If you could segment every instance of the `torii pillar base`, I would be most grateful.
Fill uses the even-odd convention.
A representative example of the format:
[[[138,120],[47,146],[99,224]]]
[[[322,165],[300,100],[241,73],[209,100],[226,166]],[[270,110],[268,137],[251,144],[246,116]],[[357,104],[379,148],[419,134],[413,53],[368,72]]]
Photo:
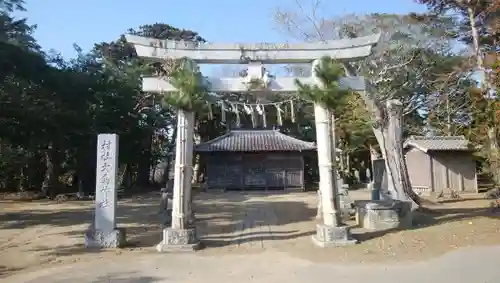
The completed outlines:
[[[201,243],[198,238],[196,228],[180,229],[168,228],[163,229],[163,240],[156,247],[157,251],[162,252],[187,252],[199,250],[201,247]]]
[[[315,245],[321,247],[336,247],[356,244],[358,241],[352,238],[350,231],[350,227],[345,225],[333,226],[322,224],[317,224],[316,229],[316,234],[312,236],[312,240]]]

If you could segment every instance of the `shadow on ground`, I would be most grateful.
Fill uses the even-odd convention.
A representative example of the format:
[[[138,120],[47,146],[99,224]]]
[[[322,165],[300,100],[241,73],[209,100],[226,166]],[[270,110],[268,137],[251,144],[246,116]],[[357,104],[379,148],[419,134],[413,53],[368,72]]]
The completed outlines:
[[[288,240],[311,235],[312,231],[306,231],[294,225],[303,222],[310,222],[316,216],[316,209],[311,207],[304,199],[283,193],[257,192],[244,193],[240,192],[220,194],[200,194],[201,199],[213,198],[219,201],[210,203],[197,203],[196,212],[199,230],[206,248],[211,248],[234,245],[251,244],[263,246],[265,241]]]
[[[199,234],[207,248],[217,247],[262,241],[290,239],[311,235],[311,232],[294,228],[292,224],[313,220],[316,210],[304,202],[283,193],[257,192],[228,192],[226,193],[199,193],[195,198],[194,209],[196,213]],[[44,205],[43,209],[28,209],[15,213],[0,213],[0,229],[25,229],[42,225],[61,227],[80,225],[87,228],[93,220],[94,215],[92,201],[75,201],[58,205],[53,202],[44,200],[32,203],[34,207]],[[128,248],[142,248],[153,247],[161,241],[162,235],[162,228],[160,224],[159,205],[159,194],[142,195],[120,201],[117,210],[117,220],[118,226],[125,227],[127,232]],[[73,246],[55,248],[51,247],[37,247],[37,252],[45,252],[49,256],[62,256],[96,252],[77,245]],[[62,232],[65,236],[83,239],[84,228]],[[290,229],[274,229],[280,226],[286,226]],[[54,208],[47,208],[51,204]]]
[[[117,283],[147,283],[160,282],[166,279],[164,278],[148,276],[135,276],[134,273],[120,273],[118,274],[111,274],[107,276],[102,276],[90,282],[95,283],[106,283],[110,282]]]
[[[196,195],[193,207],[196,214],[198,233],[206,248],[235,247],[242,245],[250,245],[258,248],[281,241],[293,240],[311,236],[315,233],[315,219],[316,211],[314,199],[310,194],[295,194],[260,192],[228,192],[226,193],[200,193]],[[60,260],[69,256],[99,253],[120,253],[120,251],[102,251],[83,248],[83,232],[93,219],[92,201],[78,201],[59,205],[45,201],[40,201],[17,213],[0,213],[0,229],[10,229],[10,233],[25,233],[29,228],[39,229],[39,226],[68,227],[64,229],[48,230],[26,251],[40,254],[48,260]],[[118,205],[117,214],[118,225],[126,228],[128,244],[125,249],[151,251],[162,239],[161,218],[159,214],[159,194],[155,193],[121,200]],[[420,229],[445,223],[478,217],[500,218],[500,214],[488,208],[451,208],[447,204],[432,209],[417,212],[413,229]],[[361,243],[391,233],[400,231],[399,229],[381,231],[352,231]],[[62,243],[58,246],[46,244],[43,237],[53,235],[75,238],[66,245]],[[0,266],[0,274],[11,272],[8,268]],[[8,245],[1,245],[2,249]]]
[[[24,229],[33,226],[43,225],[58,226],[60,227],[91,223],[94,217],[93,201],[77,201],[61,204],[48,200],[42,200],[40,201],[34,201],[27,203],[20,203],[19,206],[26,205],[42,207],[44,209],[22,209],[21,212],[9,213],[0,213],[0,229]],[[158,199],[148,196],[128,199],[119,202],[117,209],[117,223],[133,223],[151,220],[151,214],[157,214],[158,210]]]
[[[103,250],[95,249],[89,249],[85,248],[83,244],[79,245],[61,246],[56,248],[52,247],[38,247],[30,250],[30,251],[35,252],[43,252],[45,256],[50,257],[58,258],[66,256],[71,256],[85,254],[94,253],[98,253],[103,252]]]
[[[10,268],[6,266],[0,265],[0,278],[1,278],[8,274],[9,273],[18,271],[21,269],[15,268]]]
[[[472,219],[479,217],[486,217],[500,220],[500,211],[487,207],[478,207],[474,208],[432,208],[434,209],[422,208],[414,212],[413,225],[409,228],[396,228],[377,231],[365,231],[362,233],[358,233],[354,236],[360,241],[366,241],[389,234],[405,230],[414,230],[423,229],[428,227],[441,225],[447,223]]]

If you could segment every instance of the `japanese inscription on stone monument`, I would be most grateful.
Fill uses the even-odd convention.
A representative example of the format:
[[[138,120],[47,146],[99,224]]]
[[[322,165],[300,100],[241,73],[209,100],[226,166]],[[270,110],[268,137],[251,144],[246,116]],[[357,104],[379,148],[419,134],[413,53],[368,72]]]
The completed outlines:
[[[114,134],[101,134],[98,136],[97,153],[96,184],[96,194],[95,201],[96,205],[95,222],[95,229],[102,231],[111,231],[115,228],[116,196],[117,195],[116,186],[118,159],[117,151],[118,147],[118,136]]]

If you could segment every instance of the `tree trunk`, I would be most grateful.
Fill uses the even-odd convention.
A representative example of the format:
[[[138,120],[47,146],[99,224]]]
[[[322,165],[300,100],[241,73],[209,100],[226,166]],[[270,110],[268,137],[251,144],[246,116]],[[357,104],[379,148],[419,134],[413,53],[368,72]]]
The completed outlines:
[[[77,155],[77,181],[78,191],[81,196],[95,193],[95,176],[96,170],[95,166],[96,162],[96,155],[93,148],[82,147],[79,151]]]
[[[391,198],[406,201],[411,200],[413,209],[420,204],[420,198],[412,190],[402,146],[403,145],[402,126],[402,104],[397,100],[392,100],[386,101],[385,105],[377,98],[375,89],[368,80],[366,83],[366,90],[359,92],[368,108],[372,113],[372,119],[375,123],[373,129],[376,138],[385,161],[388,184],[388,190],[393,194]],[[348,63],[343,63],[344,68],[347,76],[357,76],[356,70]]]
[[[158,166],[155,165],[151,166],[150,170],[149,183],[151,184],[155,184],[155,177],[157,169],[157,167]]]
[[[488,147],[489,153],[489,159],[490,171],[492,174],[493,179],[496,185],[500,184],[500,159],[498,147],[497,133],[496,128],[495,126],[489,128],[487,134],[488,134],[488,138],[489,148]]]
[[[374,132],[382,152],[382,156],[385,160],[388,191],[392,199],[404,201],[411,201],[415,210],[420,204],[420,199],[412,189],[403,152],[402,105],[400,101],[396,100],[388,100],[386,103],[383,117],[385,117],[383,121],[379,121],[378,127],[374,128]]]
[[[484,78],[482,79],[487,80],[486,75],[484,72],[483,56],[482,55],[479,46],[479,33],[477,28],[475,19],[474,14],[474,10],[470,7],[468,7],[467,11],[469,20],[472,38],[472,42],[474,51],[476,58],[476,64],[478,69],[482,72],[483,72]]]
[[[448,93],[444,94],[446,95],[446,132],[447,136],[452,136],[452,123],[450,107],[450,102]]]
[[[348,173],[349,175],[351,172],[351,163],[350,154],[348,153],[346,153],[346,170]]]
[[[17,190],[17,192],[23,192],[25,191],[25,187],[26,175],[25,177],[26,165],[24,164],[22,164],[20,168],[19,175],[19,180]]]
[[[474,10],[469,6],[467,9],[468,19],[470,24],[470,28],[472,39],[472,43],[476,60],[476,71],[480,71],[482,76],[481,89],[487,94],[493,85],[490,82],[490,78],[485,70],[483,56],[480,49],[480,41],[479,34],[474,15]],[[497,126],[496,115],[496,103],[489,103],[490,111],[493,111],[494,115],[493,121],[488,121],[491,126],[489,128],[487,134],[489,149],[489,162],[490,168],[494,181],[497,185],[500,184],[500,161],[498,151]]]
[[[170,177],[170,172],[172,163],[174,159],[173,157],[175,156],[173,152],[176,146],[177,135],[178,135],[177,119],[175,119],[173,123],[174,127],[171,139],[168,148],[167,147],[166,165],[164,169],[163,178],[163,182],[167,188],[167,182],[169,181]]]
[[[344,151],[340,152],[339,156],[340,160],[339,159],[340,165],[340,171],[342,174],[342,176],[344,176],[345,170],[345,163],[344,165],[345,160],[344,156],[344,152],[342,152]]]
[[[149,184],[150,178],[152,153],[151,150],[152,145],[153,133],[148,133],[144,138],[142,144],[144,150],[138,161],[137,176],[137,182],[139,186],[148,186]]]
[[[42,183],[41,190],[42,197],[48,197],[52,199],[56,196],[57,192],[57,181],[56,166],[59,166],[56,163],[56,154],[55,150],[53,146],[49,146],[44,153],[45,167],[45,172],[44,179]]]
[[[200,172],[200,158],[199,154],[196,154],[194,157],[193,175],[192,182],[193,184],[197,184],[199,182]],[[201,143],[201,137],[199,133],[198,132],[198,126],[199,126],[198,124],[194,133],[194,142],[195,146]]]
[[[125,173],[124,180],[124,185],[127,190],[130,190],[133,186],[133,176],[132,167],[130,163],[128,163],[127,165],[126,163],[127,169]]]

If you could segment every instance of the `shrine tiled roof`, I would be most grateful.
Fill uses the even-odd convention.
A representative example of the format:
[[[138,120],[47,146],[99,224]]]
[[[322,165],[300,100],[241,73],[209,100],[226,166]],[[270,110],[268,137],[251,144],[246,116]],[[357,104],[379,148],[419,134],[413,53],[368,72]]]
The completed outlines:
[[[281,133],[276,130],[232,130],[226,134],[212,140],[199,144],[196,148],[196,152],[261,152],[284,151],[300,151],[315,150],[316,146],[314,142],[309,142],[303,141]]]
[[[404,148],[413,147],[425,152],[432,151],[467,151],[473,149],[469,145],[468,140],[463,136],[436,136],[432,137],[418,136],[411,136],[404,142]]]

